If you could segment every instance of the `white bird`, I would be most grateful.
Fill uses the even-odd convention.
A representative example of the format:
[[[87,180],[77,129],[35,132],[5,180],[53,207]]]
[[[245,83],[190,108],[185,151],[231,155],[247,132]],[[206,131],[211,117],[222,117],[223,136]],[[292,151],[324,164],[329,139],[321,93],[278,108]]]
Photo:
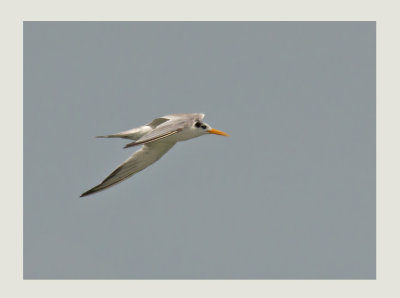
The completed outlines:
[[[215,134],[225,136],[229,134],[212,128],[207,124],[201,121],[205,115],[201,113],[191,113],[189,114],[173,114],[154,119],[153,121],[145,125],[126,131],[114,134],[102,136],[98,136],[98,138],[122,138],[134,140],[135,141],[128,144],[123,148],[127,148],[139,145],[143,145],[141,149],[135,152],[133,155],[120,165],[107,177],[98,185],[83,193],[81,197],[89,195],[106,189],[128,178],[149,166],[158,160],[178,142],[201,136],[207,134]]]

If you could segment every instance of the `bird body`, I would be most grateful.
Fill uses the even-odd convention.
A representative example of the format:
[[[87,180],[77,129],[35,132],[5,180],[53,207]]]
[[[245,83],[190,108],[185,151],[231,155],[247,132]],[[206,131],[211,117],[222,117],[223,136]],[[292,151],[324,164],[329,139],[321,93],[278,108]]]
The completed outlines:
[[[141,149],[137,151],[129,158],[125,162],[120,165],[98,185],[83,193],[81,197],[89,195],[108,188],[128,178],[152,164],[158,160],[176,144],[176,142],[187,140],[206,134],[215,134],[227,136],[227,133],[211,128],[208,124],[201,122],[205,115],[200,113],[194,113],[190,114],[173,114],[154,119],[153,121],[145,125],[125,131],[109,135],[99,136],[97,138],[121,138],[134,140],[123,148],[127,148],[139,145],[143,145]]]

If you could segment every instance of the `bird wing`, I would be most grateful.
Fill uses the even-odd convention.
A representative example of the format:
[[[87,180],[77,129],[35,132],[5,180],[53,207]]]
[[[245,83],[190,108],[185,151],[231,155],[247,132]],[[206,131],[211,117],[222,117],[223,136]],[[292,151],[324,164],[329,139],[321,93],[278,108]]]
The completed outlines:
[[[152,131],[153,128],[147,125],[144,125],[139,127],[113,134],[110,135],[96,136],[96,138],[122,138],[126,139],[137,140],[149,132]]]
[[[125,131],[109,135],[98,136],[95,138],[123,138],[128,139],[137,140],[146,134],[151,131],[159,125],[169,120],[170,119],[166,118],[161,117],[155,119],[151,122],[145,125]]]
[[[145,125],[148,126],[154,129],[155,128],[161,124],[169,120],[168,118],[164,117],[160,117],[153,120],[153,121]]]
[[[146,144],[165,138],[181,131],[185,128],[193,124],[194,119],[186,119],[176,118],[167,121],[161,124],[137,140],[131,143],[127,144],[124,148],[126,148],[142,144]]]
[[[110,187],[126,179],[144,169],[152,164],[158,160],[168,151],[175,145],[175,142],[158,142],[154,143],[146,144],[139,150],[135,152],[132,156],[119,166],[107,177],[98,185],[87,191],[82,194],[81,197],[85,196],[101,191]]]
[[[201,113],[181,113],[179,114],[172,114],[161,117],[161,118],[165,119],[174,120],[183,120],[202,121],[205,116],[205,114]]]
[[[199,121],[203,119],[205,115],[201,113],[189,113],[187,114],[173,114],[160,117],[153,120],[149,123],[132,129],[108,135],[97,136],[96,138],[119,138],[130,139],[136,141],[150,132],[162,124],[168,121],[173,121],[173,122],[177,121],[190,120],[194,121],[195,120]]]

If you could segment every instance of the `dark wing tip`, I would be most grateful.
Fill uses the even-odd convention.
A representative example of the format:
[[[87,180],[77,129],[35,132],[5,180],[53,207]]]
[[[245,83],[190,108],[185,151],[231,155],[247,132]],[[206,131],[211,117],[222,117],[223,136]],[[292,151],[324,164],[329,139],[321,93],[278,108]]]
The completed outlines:
[[[141,144],[136,142],[136,141],[129,143],[123,147],[124,149],[132,147]]]
[[[92,194],[96,192],[97,192],[96,187],[93,188],[81,194],[80,197],[84,197]]]
[[[85,192],[80,195],[80,197],[84,197],[89,195],[92,193],[89,191],[87,191]]]

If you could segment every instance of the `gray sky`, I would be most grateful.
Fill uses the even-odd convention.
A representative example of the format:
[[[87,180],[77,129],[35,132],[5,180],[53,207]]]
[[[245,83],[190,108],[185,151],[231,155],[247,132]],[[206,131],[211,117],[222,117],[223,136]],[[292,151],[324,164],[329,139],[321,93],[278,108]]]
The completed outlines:
[[[28,279],[237,279],[375,279],[375,22],[251,22],[189,22],[129,22],[80,22],[74,23],[24,22],[24,277]],[[123,183],[87,198],[79,198],[80,194],[100,182],[119,164],[131,155],[136,149],[121,149],[127,142],[123,140],[94,139],[96,135],[118,132],[147,123],[157,116],[181,112],[204,112],[209,125],[229,133],[232,137],[207,136],[179,143],[158,162]]]

